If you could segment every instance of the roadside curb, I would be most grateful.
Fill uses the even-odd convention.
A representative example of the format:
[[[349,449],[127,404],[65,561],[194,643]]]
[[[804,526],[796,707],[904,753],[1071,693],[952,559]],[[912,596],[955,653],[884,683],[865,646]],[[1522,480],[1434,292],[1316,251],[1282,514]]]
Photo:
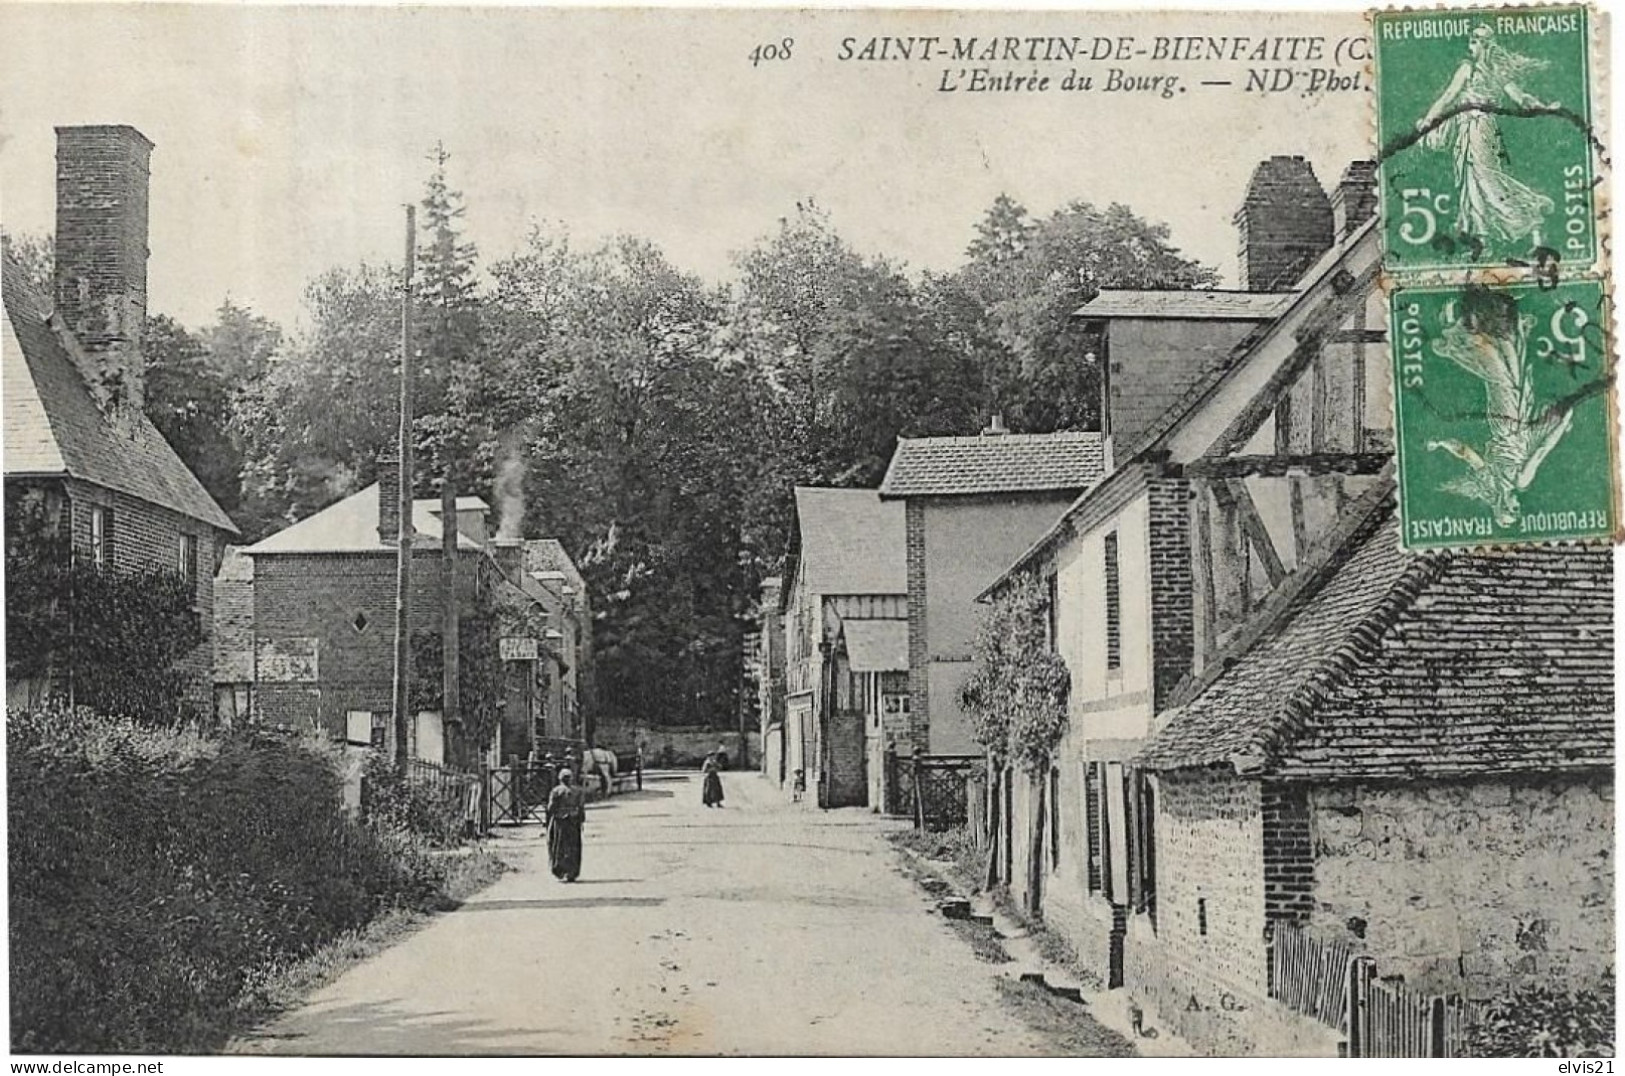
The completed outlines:
[[[984,892],[966,892],[952,862],[928,858],[895,842],[892,846],[919,870],[928,874],[937,884],[925,887],[936,910],[946,920],[968,921],[993,928],[1011,961],[992,969],[1000,977],[1036,985],[1054,995],[1081,1005],[1096,1022],[1131,1042],[1142,1057],[1201,1057],[1187,1042],[1167,1029],[1156,1010],[1143,1005],[1142,1030],[1137,1031],[1131,1012],[1134,1004],[1125,990],[1100,990],[1089,985],[1069,969],[1044,957],[1024,924],[1001,912]]]

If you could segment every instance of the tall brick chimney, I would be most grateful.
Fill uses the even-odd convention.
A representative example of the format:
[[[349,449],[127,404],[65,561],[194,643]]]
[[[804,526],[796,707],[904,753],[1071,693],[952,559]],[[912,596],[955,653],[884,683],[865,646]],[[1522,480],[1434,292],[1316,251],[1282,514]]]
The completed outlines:
[[[1331,197],[1335,234],[1340,239],[1346,236],[1375,215],[1377,210],[1377,164],[1370,160],[1355,160],[1348,165]]]
[[[397,546],[399,536],[400,492],[399,457],[391,453],[380,454],[378,461],[378,495],[379,499],[378,530],[381,543],[388,546]]]
[[[143,401],[142,337],[147,308],[149,158],[154,145],[132,126],[57,126],[56,214],[54,299],[56,316],[72,332],[93,368],[85,371],[103,404],[127,403],[139,409]]]
[[[1304,272],[1331,247],[1335,238],[1332,205],[1309,164],[1302,156],[1274,156],[1262,162],[1254,171],[1241,207],[1233,217],[1240,239],[1240,281],[1243,288],[1252,291],[1282,291],[1292,289]]]

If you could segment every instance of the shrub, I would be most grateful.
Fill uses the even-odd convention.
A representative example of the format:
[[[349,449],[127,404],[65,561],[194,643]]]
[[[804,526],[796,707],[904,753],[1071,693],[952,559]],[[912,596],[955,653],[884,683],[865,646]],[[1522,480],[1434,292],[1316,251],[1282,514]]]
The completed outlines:
[[[1046,595],[1036,579],[1021,575],[1001,591],[979,625],[974,647],[975,664],[960,693],[960,703],[974,719],[973,739],[988,750],[998,765],[1011,758],[1030,774],[1045,771],[1067,728],[1067,702],[1071,677],[1063,660],[1050,648],[1046,636]]]
[[[1593,990],[1565,992],[1542,987],[1528,988],[1491,1002],[1482,1016],[1468,1032],[1468,1054],[1477,1057],[1613,1057],[1615,1039],[1615,992],[1611,976],[1601,987]]]
[[[355,823],[342,811],[340,781],[327,748],[252,730],[220,739],[68,711],[14,711],[7,715],[12,1049],[23,1052],[191,1052],[217,1049],[225,1042],[232,1005],[258,969],[304,956],[345,932],[360,928],[389,906],[423,907],[436,899],[439,877],[426,856],[406,841]]]
[[[388,758],[377,752],[371,752],[364,767],[363,813],[370,826],[420,839],[435,848],[451,848],[463,843],[465,810],[461,786],[447,786],[411,780],[403,777]]]

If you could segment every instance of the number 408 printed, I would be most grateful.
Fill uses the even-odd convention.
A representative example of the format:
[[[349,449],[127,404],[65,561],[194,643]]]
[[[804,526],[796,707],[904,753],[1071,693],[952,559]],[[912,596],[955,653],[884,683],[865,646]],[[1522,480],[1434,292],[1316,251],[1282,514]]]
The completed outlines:
[[[748,58],[754,68],[764,62],[787,61],[792,58],[795,42],[792,37],[786,37],[779,41],[760,44],[751,51]]]

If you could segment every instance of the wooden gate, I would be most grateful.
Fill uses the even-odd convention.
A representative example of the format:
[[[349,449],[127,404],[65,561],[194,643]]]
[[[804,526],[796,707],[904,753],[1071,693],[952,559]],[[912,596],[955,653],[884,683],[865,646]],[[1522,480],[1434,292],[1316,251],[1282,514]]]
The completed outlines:
[[[488,817],[491,824],[517,825],[532,821],[543,822],[547,796],[557,782],[558,765],[542,762],[515,762],[506,767],[490,768],[486,774]]]

